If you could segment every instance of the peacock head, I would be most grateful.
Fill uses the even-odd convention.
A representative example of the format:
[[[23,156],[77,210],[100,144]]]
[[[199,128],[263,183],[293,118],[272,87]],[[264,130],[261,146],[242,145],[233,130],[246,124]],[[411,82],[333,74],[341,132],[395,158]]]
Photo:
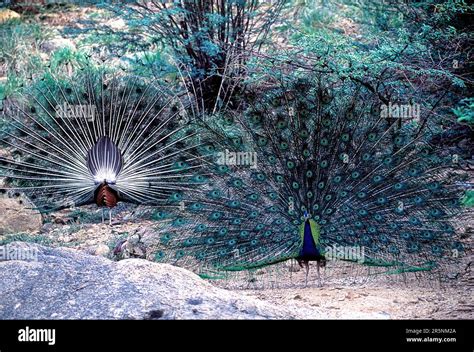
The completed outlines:
[[[307,220],[311,218],[311,215],[306,211],[304,211],[304,215],[303,216],[304,220]]]

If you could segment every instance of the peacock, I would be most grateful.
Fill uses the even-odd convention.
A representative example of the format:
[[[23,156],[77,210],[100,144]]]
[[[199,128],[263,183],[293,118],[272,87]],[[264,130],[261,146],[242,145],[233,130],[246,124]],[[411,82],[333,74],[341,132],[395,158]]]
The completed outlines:
[[[1,148],[8,152],[0,157],[0,176],[4,178],[5,188],[23,191],[40,211],[48,212],[67,207],[91,204],[112,210],[120,201],[153,206],[157,241],[154,260],[194,268],[208,268],[227,272],[257,269],[294,259],[304,268],[307,282],[310,262],[316,262],[318,271],[329,260],[337,259],[385,268],[394,273],[442,270],[462,256],[465,250],[457,224],[468,211],[461,203],[462,194],[473,184],[468,174],[460,169],[464,157],[433,143],[438,131],[419,116],[419,109],[412,108],[412,115],[387,113],[387,105],[359,87],[323,87],[307,82],[272,87],[249,95],[238,109],[214,109],[213,113],[201,111],[191,100],[188,107],[165,87],[121,70],[89,66],[70,73],[47,72],[25,87],[21,96],[5,101],[1,127]]]
[[[204,168],[200,186],[190,193],[184,191],[181,198],[185,205],[180,214],[160,210],[155,260],[188,267],[202,273],[229,272],[254,270],[294,259],[305,269],[307,282],[310,262],[316,262],[318,271],[327,261],[336,259],[377,267],[388,273],[429,272],[444,269],[463,255],[465,249],[458,229],[459,221],[469,211],[460,204],[466,188],[472,187],[472,178],[460,169],[463,156],[441,149],[431,142],[437,131],[432,128],[423,128],[423,116],[395,116],[387,113],[382,101],[359,88],[326,88],[305,81],[301,84],[287,85],[257,93],[246,101],[243,113],[229,111],[202,119],[199,124],[202,147],[213,159]]]
[[[24,192],[40,212],[50,212],[64,208],[92,204],[109,210],[109,222],[112,222],[112,209],[121,201],[135,204],[165,207],[170,206],[181,191],[191,189],[203,159],[197,154],[192,131],[188,127],[180,100],[165,88],[118,68],[113,69],[100,65],[88,64],[74,71],[65,73],[48,71],[32,80],[19,95],[8,99],[4,104],[0,146],[8,153],[0,158],[0,176],[5,178],[4,188]]]

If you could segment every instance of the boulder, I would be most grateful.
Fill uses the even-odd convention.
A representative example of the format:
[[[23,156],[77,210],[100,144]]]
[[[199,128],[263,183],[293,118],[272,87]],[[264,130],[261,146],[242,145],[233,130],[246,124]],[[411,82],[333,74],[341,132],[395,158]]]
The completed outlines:
[[[21,17],[17,12],[7,9],[3,8],[5,9],[0,9],[0,23],[13,19],[17,19]]]
[[[257,299],[215,287],[190,271],[167,264],[154,263],[140,259],[129,259],[115,262],[99,256],[92,256],[77,250],[62,248],[51,248],[23,242],[13,242],[0,248],[0,255],[6,252],[16,254],[9,259],[21,258],[24,260],[8,260],[0,261],[0,319],[282,319],[308,317],[288,307],[278,307]]]

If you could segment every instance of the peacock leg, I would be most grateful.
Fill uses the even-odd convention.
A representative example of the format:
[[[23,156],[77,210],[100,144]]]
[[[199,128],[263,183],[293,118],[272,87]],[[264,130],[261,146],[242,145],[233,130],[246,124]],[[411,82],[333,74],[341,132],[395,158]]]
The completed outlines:
[[[316,262],[317,266],[317,272],[318,282],[318,286],[320,287],[322,286],[321,282],[320,269],[320,262],[318,261]]]
[[[305,269],[305,287],[307,287],[308,280],[309,270],[309,261],[305,261],[304,263]]]
[[[109,212],[109,226],[112,226],[112,210],[110,207]]]
[[[104,208],[101,209],[102,213],[102,225],[105,221],[104,212]]]

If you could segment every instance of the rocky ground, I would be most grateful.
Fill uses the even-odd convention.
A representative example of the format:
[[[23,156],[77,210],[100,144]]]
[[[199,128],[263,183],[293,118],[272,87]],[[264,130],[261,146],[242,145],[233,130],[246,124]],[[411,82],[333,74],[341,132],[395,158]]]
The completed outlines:
[[[99,256],[92,256],[81,251],[63,248],[50,248],[30,243],[14,242],[0,248],[3,253],[34,253],[34,258],[0,261],[0,319],[342,319],[400,319],[423,318],[473,319],[473,305],[471,291],[463,287],[438,287],[430,290],[412,285],[378,287],[370,284],[348,287],[334,286],[276,289],[244,290],[227,290],[215,286],[189,271],[166,264],[153,263],[140,259],[130,259],[114,262]]]
[[[32,215],[28,203],[13,195],[4,195],[0,202],[0,214],[17,214],[1,218],[1,227],[17,234],[0,233],[0,245],[9,245],[17,240],[41,244],[39,262],[0,261],[0,298],[0,318],[72,318],[145,319],[150,316],[167,319],[180,318],[306,319],[474,319],[474,303],[472,296],[474,281],[471,269],[472,257],[467,256],[441,284],[438,277],[431,275],[375,275],[374,269],[330,261],[318,280],[313,266],[306,286],[303,272],[296,263],[285,263],[257,271],[231,274],[223,279],[216,278],[206,281],[187,271],[166,265],[152,263],[143,259],[153,259],[158,223],[150,221],[152,214],[149,209],[120,206],[114,210],[112,225],[102,222],[102,213],[95,206],[65,210],[47,215]]]
[[[158,264],[138,259],[131,259],[114,262],[101,257],[88,255],[80,251],[69,249],[55,249],[22,242],[14,242],[0,250],[8,249],[8,253],[33,253],[31,260],[0,260],[0,319],[227,319],[279,319],[304,317],[301,311],[288,305],[279,307],[254,298],[248,297],[215,287],[201,279],[189,271],[166,264]]]
[[[426,277],[409,277],[403,280],[399,277],[366,277],[364,272],[355,272],[330,263],[318,282],[313,271],[306,287],[304,273],[288,263],[253,273],[236,274],[226,280],[205,280],[186,270],[141,259],[121,259],[113,255],[111,246],[104,243],[115,237],[114,229],[100,223],[71,235],[61,235],[53,242],[54,231],[48,234],[55,249],[22,242],[11,242],[7,244],[9,251],[14,246],[37,246],[39,253],[38,262],[14,261],[0,261],[0,298],[0,319],[25,318],[66,318],[144,319],[158,311],[159,318],[176,319],[240,318],[245,319],[474,319],[474,303],[472,298],[473,278],[469,265],[464,276],[441,284]],[[147,248],[140,240],[132,241],[144,229],[131,230],[125,225],[121,226],[133,234],[126,238],[128,258],[146,257]],[[340,276],[341,270],[351,274]],[[62,248],[65,244],[73,248]],[[70,243],[66,236],[73,238]],[[82,243],[81,238],[89,238]]]

